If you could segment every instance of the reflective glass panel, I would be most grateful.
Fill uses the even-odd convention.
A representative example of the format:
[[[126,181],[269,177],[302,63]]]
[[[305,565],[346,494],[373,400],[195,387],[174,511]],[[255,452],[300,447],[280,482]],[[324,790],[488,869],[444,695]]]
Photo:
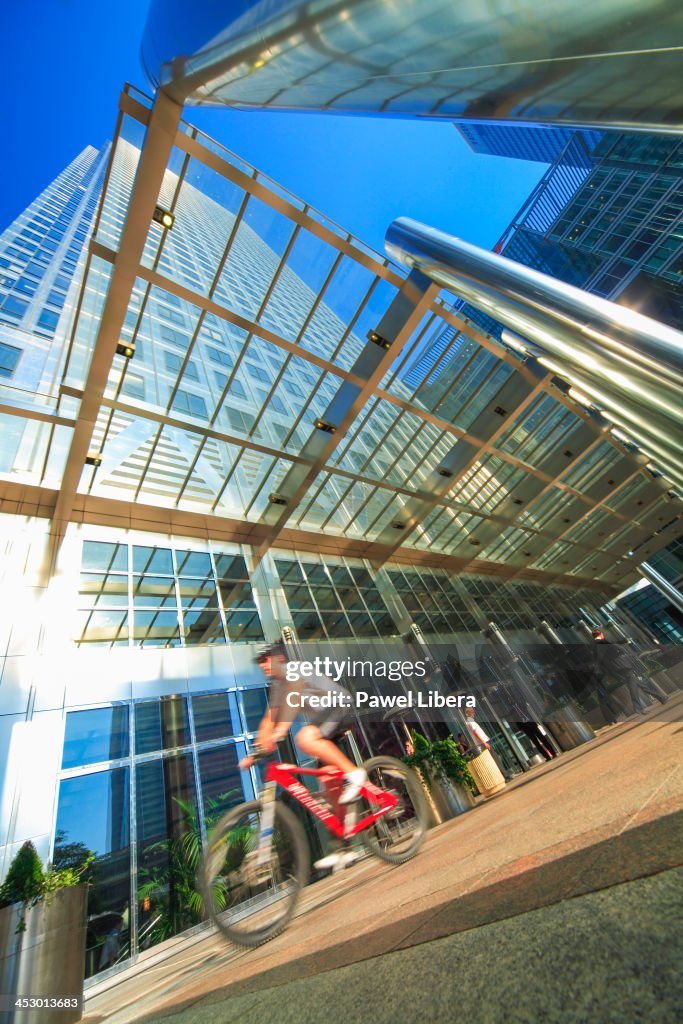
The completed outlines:
[[[196,741],[200,742],[231,736],[233,731],[227,692],[195,696],[193,696],[192,703]]]
[[[66,717],[65,735],[62,768],[68,768],[127,757],[129,750],[128,715],[128,706],[122,705],[113,707],[90,709],[68,713]]]
[[[130,868],[129,834],[129,768],[122,767],[62,780],[59,789],[53,862],[56,868],[80,868],[90,851],[96,855],[89,872],[85,977],[90,976],[127,958],[130,954],[129,930]]]
[[[187,745],[190,741],[190,735],[185,697],[163,697],[159,700],[142,702],[135,704],[135,753],[142,754]]]

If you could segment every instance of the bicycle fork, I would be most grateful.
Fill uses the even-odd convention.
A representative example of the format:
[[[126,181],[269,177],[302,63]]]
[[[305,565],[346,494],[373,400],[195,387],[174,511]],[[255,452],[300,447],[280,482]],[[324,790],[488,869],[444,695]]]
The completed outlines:
[[[260,827],[256,863],[258,867],[264,867],[270,863],[270,856],[273,838],[274,826],[276,790],[277,786],[276,782],[267,782],[264,786],[261,796],[262,812],[261,810]]]

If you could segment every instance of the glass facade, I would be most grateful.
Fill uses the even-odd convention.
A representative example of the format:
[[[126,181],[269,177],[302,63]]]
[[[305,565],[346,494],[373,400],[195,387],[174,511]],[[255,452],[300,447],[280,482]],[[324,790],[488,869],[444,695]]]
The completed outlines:
[[[469,122],[462,120],[454,123],[457,130],[476,153],[551,164],[555,161],[575,135],[574,129],[547,125],[525,125],[495,124],[483,122]],[[587,150],[591,152],[603,137],[604,132],[582,129],[580,134]],[[575,163],[580,166],[582,161],[574,159],[575,153],[565,154],[565,161]]]
[[[0,738],[7,775],[0,817],[0,862],[3,872],[23,839],[34,838],[43,859],[76,866],[92,849],[87,971],[91,977],[204,920],[194,881],[197,852],[214,818],[255,790],[259,776],[236,767],[267,706],[254,648],[290,629],[296,641],[354,649],[392,644],[411,653],[409,637],[461,645],[463,673],[477,670],[476,648],[490,620],[520,644],[535,636],[541,617],[575,641],[581,616],[598,622],[601,608],[635,574],[626,552],[663,546],[672,516],[670,495],[553,386],[551,378],[535,379],[454,297],[413,291],[401,271],[307,205],[186,124],[179,125],[167,165],[157,167],[159,202],[176,216],[171,230],[151,220],[137,257],[128,246],[122,224],[144,168],[140,156],[150,111],[146,99],[124,94],[118,138],[98,154],[88,149],[47,191],[68,232],[55,248],[21,234],[35,204],[2,237],[5,244],[60,276],[69,257],[69,296],[50,335],[40,306],[20,320],[9,303],[0,331],[2,526],[0,580],[12,599],[1,637]],[[402,751],[399,727],[373,721],[355,729],[360,752]],[[524,738],[506,731],[494,706],[487,709],[501,757],[514,770],[526,766]],[[133,262],[133,282],[119,308],[121,327],[108,336],[123,267]],[[16,771],[26,744],[35,763],[30,778]]]
[[[532,199],[521,209],[509,231],[503,249],[504,255],[601,296],[621,302],[681,330],[683,326],[683,308],[680,297],[683,268],[683,240],[679,231],[683,214],[683,144],[677,136],[654,136],[608,132],[584,159],[582,181],[575,180],[570,194],[565,185],[577,162],[572,155],[581,144],[578,136],[560,153]]]
[[[79,590],[79,617],[75,639],[78,644],[114,646],[183,646],[261,640],[263,634],[243,556],[224,553],[86,541],[84,545]]]
[[[232,689],[186,697],[170,697],[67,712],[62,770],[58,790],[54,863],[63,866],[81,863],[88,850],[96,854],[89,877],[87,977],[129,959],[132,951],[143,950],[205,919],[195,879],[197,857],[207,828],[223,813],[252,792],[248,774],[239,772],[238,762],[245,752],[245,742],[263,706],[263,690]]]

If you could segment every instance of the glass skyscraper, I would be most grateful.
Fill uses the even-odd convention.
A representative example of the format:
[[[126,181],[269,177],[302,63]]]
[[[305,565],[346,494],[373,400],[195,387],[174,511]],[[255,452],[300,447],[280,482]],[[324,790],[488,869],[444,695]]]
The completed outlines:
[[[677,136],[654,136],[606,132],[599,143],[589,152],[585,150],[583,179],[569,190],[566,180],[580,161],[573,154],[583,149],[580,132],[568,142],[506,234],[501,251],[508,257],[601,296],[618,301],[679,329],[683,326],[682,284],[683,270],[683,239],[680,234],[683,215],[683,141]]]
[[[460,120],[453,125],[476,153],[551,164],[563,153],[568,143],[576,133],[574,129],[549,125],[533,125],[493,123]],[[605,134],[600,130],[581,129],[580,134],[588,151],[592,151]],[[575,160],[576,154],[570,152],[564,158],[566,162]]]
[[[410,300],[404,272],[210,139],[181,122],[153,193],[157,211],[142,226],[128,213],[150,177],[148,141],[155,115],[146,98],[130,90],[121,97],[122,127],[111,148],[85,151],[2,236],[3,281],[2,460],[0,464],[1,580],[12,599],[0,632],[0,863],[3,873],[23,841],[32,838],[43,858],[74,865],[88,849],[96,854],[89,909],[88,974],[93,975],[200,921],[201,914],[180,897],[193,880],[176,858],[184,836],[203,838],[215,815],[254,792],[257,776],[236,766],[266,706],[263,680],[253,662],[254,646],[290,630],[294,640],[381,652],[387,643],[410,658],[414,639],[456,645],[463,665],[475,665],[483,630],[493,621],[511,643],[538,642],[541,617],[569,641],[581,638],[579,618],[600,621],[601,609],[634,575],[626,553],[636,541],[657,550],[666,543],[673,506],[667,491],[543,375],[536,375],[435,289]],[[481,696],[488,731],[512,769],[526,768],[533,751]],[[114,964],[105,959],[103,924],[113,916],[121,922]],[[352,737],[360,757],[372,752],[378,736],[359,724]],[[400,730],[387,724],[383,738],[402,750]],[[398,309],[407,326],[391,329]]]

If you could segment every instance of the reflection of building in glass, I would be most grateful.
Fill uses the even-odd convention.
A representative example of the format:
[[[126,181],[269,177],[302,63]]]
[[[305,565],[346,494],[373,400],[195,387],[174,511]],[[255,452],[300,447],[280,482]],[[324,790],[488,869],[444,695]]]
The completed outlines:
[[[574,134],[574,129],[547,125],[491,123],[461,120],[455,123],[455,127],[476,153],[551,164],[559,157]],[[582,129],[580,134],[588,151],[592,151],[605,133],[601,131]],[[565,155],[565,162],[571,161],[574,154],[570,153]]]
[[[10,774],[3,798],[19,809],[0,836],[1,870],[26,838],[33,838],[44,859],[70,862],[87,848],[96,854],[89,909],[88,973],[100,971],[105,935],[118,930],[118,954],[124,959],[201,920],[201,911],[183,897],[195,883],[179,853],[229,807],[255,791],[256,776],[237,767],[266,707],[263,680],[253,661],[255,645],[290,628],[299,642],[335,643],[380,653],[387,640],[406,660],[414,656],[415,628],[428,644],[456,643],[463,672],[474,671],[482,632],[492,620],[511,643],[537,642],[540,618],[574,642],[582,610],[597,620],[604,603],[633,581],[633,567],[624,554],[638,544],[654,553],[667,542],[675,509],[665,489],[544,376],[535,375],[458,307],[424,294],[409,301],[410,326],[388,329],[410,290],[395,267],[220,147],[182,125],[155,197],[176,219],[169,230],[152,220],[135,257],[127,240],[126,211],[144,169],[137,140],[150,111],[126,94],[122,135],[115,141],[91,240],[83,233],[81,215],[92,217],[107,154],[86,150],[61,181],[60,203],[72,211],[80,248],[71,255],[74,286],[48,339],[39,301],[29,320],[6,321],[2,379],[0,494],[5,544],[0,562],[4,590],[14,596],[3,626],[0,739]],[[3,243],[52,274],[64,266],[52,245],[22,250],[27,213],[3,235]],[[486,721],[510,770],[527,768],[527,741],[496,720]],[[375,724],[353,731],[362,756],[386,740]],[[30,744],[33,772],[12,774]],[[120,298],[120,318],[106,348],[113,306]],[[400,752],[403,732],[389,724],[389,741]]]

